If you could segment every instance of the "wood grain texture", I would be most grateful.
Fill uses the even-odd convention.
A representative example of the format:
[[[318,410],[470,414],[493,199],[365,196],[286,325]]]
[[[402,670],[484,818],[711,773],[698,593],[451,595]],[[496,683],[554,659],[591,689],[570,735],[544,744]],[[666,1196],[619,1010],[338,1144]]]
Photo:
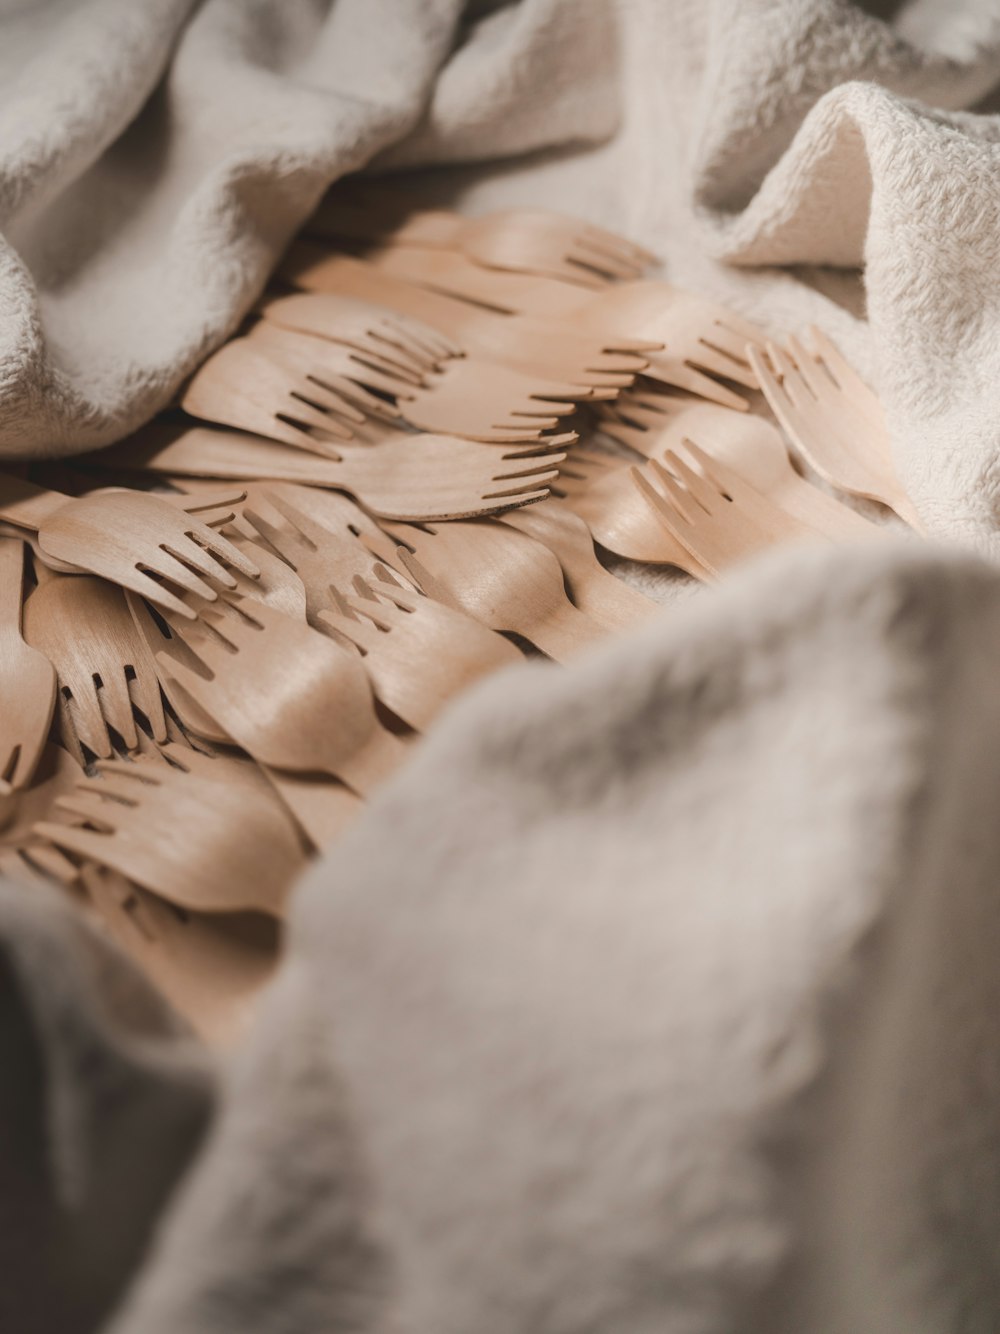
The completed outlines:
[[[43,751],[56,703],[56,672],[44,653],[26,643],[22,631],[22,597],[26,551],[25,543],[15,538],[0,535],[0,794],[11,788],[23,788],[31,779]]]
[[[161,672],[180,687],[235,740],[261,763],[283,771],[332,774],[364,796],[405,759],[405,744],[386,730],[376,715],[372,690],[361,660],[316,631],[261,604],[243,602],[239,618],[206,612],[204,626],[173,625],[189,652],[186,656],[167,646],[156,656]],[[201,662],[200,670],[189,665],[190,652]]]
[[[339,459],[324,458],[248,434],[202,428],[179,430],[175,427],[141,434],[125,444],[92,456],[95,467],[124,467],[172,475],[283,481],[344,490],[360,499],[372,513],[397,520],[448,519],[498,512],[542,498],[565,456],[563,447],[577,438],[570,433],[528,446],[499,448],[450,436],[398,433],[378,445],[338,446]]]
[[[147,718],[154,739],[166,740],[166,727],[155,662],[132,618],[121,588],[93,576],[54,575],[38,586],[26,601],[24,612],[25,637],[54,665],[58,679],[58,714],[62,743],[83,764],[82,744],[96,757],[110,758],[114,750],[109,728],[113,728],[129,751],[139,746],[132,700]]]
[[[459,608],[494,630],[518,633],[559,662],[607,634],[605,628],[572,605],[568,597],[559,560],[539,542],[492,519],[474,523],[413,526],[390,524],[387,529],[403,544],[398,555],[403,571],[434,596]],[[427,587],[427,575],[432,580],[432,588]]]
[[[141,757],[131,761],[98,761],[96,778],[80,780],[71,792],[56,799],[56,811],[71,824],[51,819],[36,824],[35,832],[63,850],[108,866],[182,908],[204,912],[260,911],[280,917],[288,891],[306,863],[297,828],[281,802],[268,790],[213,777],[183,766],[192,752],[169,746],[170,766]]]
[[[841,490],[885,504],[918,531],[923,531],[922,523],[896,471],[889,434],[878,399],[824,334],[815,328],[810,331],[813,348],[807,348],[799,338],[789,338],[786,349],[769,342],[766,360],[759,350],[752,349],[752,364],[770,408],[790,437],[816,472]]]
[[[319,612],[318,624],[354,644],[361,652],[377,695],[393,712],[418,731],[426,730],[450,701],[477,680],[500,669],[524,661],[520,652],[507,640],[467,614],[380,578],[370,582],[355,579],[356,593],[344,597],[341,610]]]

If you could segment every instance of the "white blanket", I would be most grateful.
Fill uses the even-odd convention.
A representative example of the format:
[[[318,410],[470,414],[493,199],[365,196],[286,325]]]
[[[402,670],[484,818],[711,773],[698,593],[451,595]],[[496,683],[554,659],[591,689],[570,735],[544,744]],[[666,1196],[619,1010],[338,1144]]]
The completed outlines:
[[[524,666],[460,704],[303,888],[293,907],[287,959],[246,1044],[223,1070],[181,1034],[119,960],[57,904],[0,889],[0,1327],[30,1334],[328,1334],[992,1334],[1000,1325],[1000,972],[996,964],[1000,861],[1000,576],[954,541],[993,555],[1000,391],[1000,20],[995,5],[915,0],[886,22],[842,0],[544,0],[480,4],[459,23],[459,0],[96,1],[20,8],[0,26],[0,436],[5,454],[65,452],[116,438],[168,401],[185,373],[248,309],[282,246],[330,180],[349,168],[469,164],[435,173],[435,190],[470,209],[528,200],[583,212],[658,248],[674,281],[724,299],[778,332],[820,322],[881,392],[901,469],[930,527],[954,549],[902,541],[875,550],[780,553],[567,668]]]

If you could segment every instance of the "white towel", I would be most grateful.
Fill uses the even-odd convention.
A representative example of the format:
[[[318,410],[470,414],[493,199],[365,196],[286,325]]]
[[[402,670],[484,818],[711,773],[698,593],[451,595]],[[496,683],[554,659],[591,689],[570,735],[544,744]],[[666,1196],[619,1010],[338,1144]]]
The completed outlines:
[[[0,892],[0,1140],[0,1327],[47,1334],[103,1328],[116,1334],[429,1334],[992,1334],[1000,1325],[1000,988],[996,957],[1000,860],[1000,578],[988,562],[912,540],[864,551],[782,552],[564,670],[543,664],[511,671],[459,705],[307,883],[293,906],[287,960],[245,1045],[211,1091],[202,1058],[151,1003],[111,1004],[129,970],[54,905]],[[240,319],[287,238],[334,175],[363,165],[434,172],[434,189],[471,209],[527,200],[582,212],[659,248],[674,281],[725,299],[779,333],[816,320],[841,344],[886,402],[900,468],[933,532],[991,552],[999,412],[1000,28],[995,4],[908,3],[887,23],[846,0],[534,0],[474,7],[430,1],[94,3],[23,11],[0,28],[0,226],[4,233],[0,420],[6,453],[67,451],[114,438],[165,402],[194,361]]]

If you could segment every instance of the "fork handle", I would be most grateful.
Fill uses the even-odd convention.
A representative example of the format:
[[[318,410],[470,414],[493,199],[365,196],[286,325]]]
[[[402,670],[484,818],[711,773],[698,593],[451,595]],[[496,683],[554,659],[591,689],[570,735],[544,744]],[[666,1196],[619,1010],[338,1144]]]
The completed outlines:
[[[12,536],[0,536],[0,627],[6,628],[13,627],[19,632],[21,627],[21,614],[25,553],[25,546],[24,542]]]
[[[525,636],[541,650],[558,662],[563,662],[590,644],[595,643],[607,637],[608,630],[584,613],[568,603],[545,620],[531,626]]]
[[[0,518],[31,531],[38,531],[44,522],[48,518],[65,504],[68,498],[64,495],[38,486],[31,482],[7,473],[0,473]]]
[[[379,724],[367,744],[347,759],[337,763],[337,776],[356,792],[367,798],[403,763],[410,753],[408,744]]]

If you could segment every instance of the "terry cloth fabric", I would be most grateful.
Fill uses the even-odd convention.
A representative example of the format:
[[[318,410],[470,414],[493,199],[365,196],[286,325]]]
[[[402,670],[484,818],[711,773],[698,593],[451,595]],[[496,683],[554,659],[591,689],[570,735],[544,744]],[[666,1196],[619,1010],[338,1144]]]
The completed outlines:
[[[862,551],[781,553],[567,668],[525,665],[462,700],[294,900],[286,959],[244,1046],[214,1068],[111,951],[57,904],[7,888],[0,897],[2,1328],[41,1334],[348,1334],[992,1334],[1000,1325],[1000,1042],[997,940],[1000,574],[976,556],[912,542]],[[242,318],[287,240],[337,174],[364,167],[416,172],[468,210],[524,202],[561,207],[623,230],[665,254],[667,275],[783,332],[814,320],[837,340],[885,401],[901,472],[933,533],[993,557],[997,459],[1000,16],[993,5],[917,0],[878,15],[844,0],[535,0],[464,7],[455,0],[206,0],[206,4],[94,0],[15,9],[0,26],[0,442],[7,457],[72,452],[120,437],[169,400],[186,374]]]

